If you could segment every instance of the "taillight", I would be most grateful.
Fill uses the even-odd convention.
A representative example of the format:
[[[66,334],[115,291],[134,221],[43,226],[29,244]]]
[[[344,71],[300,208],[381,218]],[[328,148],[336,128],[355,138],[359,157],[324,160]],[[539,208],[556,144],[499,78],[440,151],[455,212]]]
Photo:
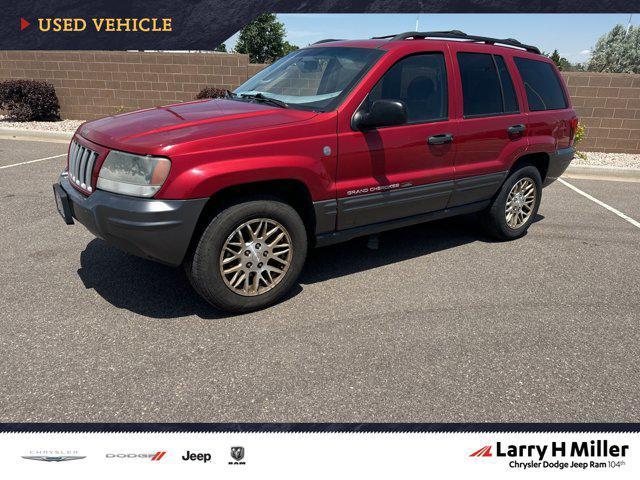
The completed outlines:
[[[572,146],[574,142],[576,132],[578,127],[579,120],[576,116],[570,120],[570,144],[568,145]]]

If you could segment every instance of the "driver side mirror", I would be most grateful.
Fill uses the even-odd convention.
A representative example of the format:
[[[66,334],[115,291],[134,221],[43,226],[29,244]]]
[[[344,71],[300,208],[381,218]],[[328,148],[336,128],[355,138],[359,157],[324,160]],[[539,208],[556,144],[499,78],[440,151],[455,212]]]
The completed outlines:
[[[407,123],[407,111],[405,103],[399,100],[381,99],[373,102],[368,111],[359,110],[353,117],[352,122],[353,128],[360,130],[388,126],[401,125]]]

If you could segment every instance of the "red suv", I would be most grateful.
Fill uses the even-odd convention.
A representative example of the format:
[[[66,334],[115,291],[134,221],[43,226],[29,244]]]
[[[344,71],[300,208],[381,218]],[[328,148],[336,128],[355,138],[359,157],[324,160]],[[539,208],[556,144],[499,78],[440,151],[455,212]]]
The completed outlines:
[[[522,236],[534,220],[544,187],[561,175],[573,157],[577,119],[564,84],[554,64],[536,48],[511,39],[495,39],[454,32],[416,32],[358,41],[326,40],[291,53],[254,76],[223,99],[197,101],[127,113],[83,124],[76,132],[69,148],[68,167],[54,187],[57,206],[68,225],[76,219],[99,237],[128,252],[175,266],[183,264],[195,289],[214,306],[229,311],[246,311],[267,306],[282,297],[295,283],[303,267],[308,247],[327,245],[360,236],[450,216],[478,211],[491,235],[504,241]]]

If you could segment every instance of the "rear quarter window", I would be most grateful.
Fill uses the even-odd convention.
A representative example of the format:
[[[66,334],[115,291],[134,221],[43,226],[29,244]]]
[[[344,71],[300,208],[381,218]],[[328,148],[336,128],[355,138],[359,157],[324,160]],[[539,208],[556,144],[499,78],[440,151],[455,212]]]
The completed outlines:
[[[561,82],[550,63],[517,57],[513,57],[525,87],[529,110],[534,111],[555,110],[568,108],[567,101],[562,87]]]

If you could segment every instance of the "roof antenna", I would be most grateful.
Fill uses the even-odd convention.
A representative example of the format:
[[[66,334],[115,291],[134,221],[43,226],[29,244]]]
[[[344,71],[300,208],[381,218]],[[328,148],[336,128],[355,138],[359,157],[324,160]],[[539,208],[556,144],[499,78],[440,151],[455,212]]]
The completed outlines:
[[[415,31],[419,31],[419,15],[417,15],[416,20]]]

